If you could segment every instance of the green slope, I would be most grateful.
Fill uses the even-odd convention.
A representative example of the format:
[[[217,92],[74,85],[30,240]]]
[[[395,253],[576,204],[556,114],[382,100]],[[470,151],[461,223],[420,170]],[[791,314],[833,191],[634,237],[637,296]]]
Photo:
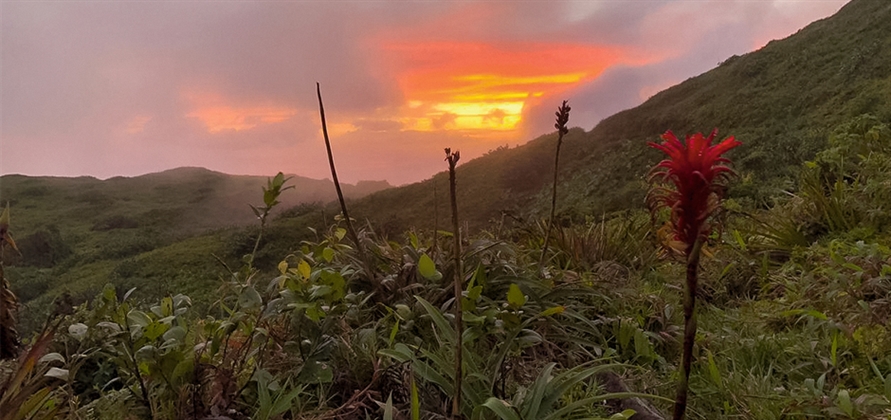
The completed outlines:
[[[253,224],[255,217],[247,204],[260,202],[259,189],[265,185],[267,177],[258,176],[234,176],[198,168],[180,168],[131,178],[119,177],[102,180],[90,177],[68,178],[7,175],[0,177],[0,199],[15,208],[14,225],[16,235],[21,239],[38,231],[55,228],[64,236],[69,237],[80,250],[93,247],[108,239],[106,233],[117,235],[127,231],[167,235],[173,235],[171,239],[182,238],[212,229],[224,227]],[[328,180],[318,180],[302,177],[294,177],[288,183],[296,187],[282,195],[282,208],[292,207],[302,203],[326,202],[336,199],[333,184]],[[388,187],[387,182],[362,182],[357,185],[343,185],[346,197],[357,198]]]
[[[734,196],[762,203],[782,190],[792,188],[799,165],[825,145],[829,129],[861,113],[872,113],[884,121],[891,121],[891,48],[891,3],[883,1],[854,0],[832,17],[813,23],[787,39],[772,42],[756,52],[729,58],[714,69],[657,94],[638,107],[608,117],[590,131],[574,130],[566,137],[561,156],[559,212],[566,218],[577,219],[642,205],[646,173],[660,158],[659,153],[644,146],[669,129],[680,135],[719,128],[719,137],[734,135],[745,144],[730,154],[742,179],[732,190]],[[462,219],[477,228],[500,218],[502,209],[523,216],[543,216],[548,205],[556,135],[546,135],[517,148],[497,150],[459,167],[459,203]],[[433,224],[434,183],[439,194],[439,221],[447,220],[447,178],[441,173],[427,181],[374,194],[356,203],[356,217],[368,218],[384,226],[430,228]]]

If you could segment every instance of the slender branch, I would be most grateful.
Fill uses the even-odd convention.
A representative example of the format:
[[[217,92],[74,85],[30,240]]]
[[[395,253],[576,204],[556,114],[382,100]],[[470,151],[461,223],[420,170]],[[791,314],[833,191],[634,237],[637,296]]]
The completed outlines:
[[[336,190],[342,213],[344,217],[348,234],[356,246],[361,258],[366,266],[368,276],[373,276],[373,274],[363,246],[352,224],[337,175],[327,127],[321,92],[319,83],[317,83],[317,92],[319,103],[321,121],[324,139],[327,151],[328,160]]]
[[[686,411],[688,392],[688,383],[692,358],[692,352],[695,340],[697,326],[695,315],[695,300],[698,284],[698,267],[703,243],[701,239],[697,239],[693,245],[689,247],[687,251],[686,282],[684,304],[684,318],[685,322],[681,374],[679,381],[673,415],[674,420],[682,420]]]
[[[558,138],[555,155],[552,195],[550,215],[543,246],[539,262],[539,270],[544,273],[544,263],[546,256],[552,231],[555,215],[557,196],[558,172],[560,151],[564,135],[568,133],[567,125],[571,108],[567,104],[565,99],[556,113],[556,122],[555,127],[558,131]]]
[[[461,244],[456,193],[456,165],[460,158],[459,150],[452,153],[450,149],[446,147],[445,151],[449,169],[450,195],[454,244],[454,257],[455,273],[454,277],[455,313],[455,326],[456,338],[455,351],[456,355],[455,364],[454,393],[452,408],[452,420],[462,419],[461,412],[463,365],[462,357],[463,349],[463,310],[462,306],[463,290],[463,273],[461,261]]]
[[[433,181],[433,191],[434,203],[433,214],[434,218],[433,231],[433,242],[431,252],[431,257],[434,258],[437,251],[438,241],[438,197],[437,195],[436,180],[434,176]]]
[[[133,366],[133,372],[137,379],[145,406],[148,408],[151,418],[155,418],[155,412],[143,377],[139,369],[139,365],[134,352],[132,352],[134,345],[131,335],[129,321],[127,316],[123,316],[124,326],[124,331],[123,336],[125,337],[127,346],[124,350]]]

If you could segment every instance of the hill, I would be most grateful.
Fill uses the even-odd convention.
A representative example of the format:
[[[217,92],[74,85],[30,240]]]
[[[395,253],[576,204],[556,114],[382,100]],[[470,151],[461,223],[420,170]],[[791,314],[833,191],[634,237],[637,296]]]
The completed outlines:
[[[0,198],[17,209],[18,236],[22,237],[54,224],[67,233],[103,232],[124,229],[154,229],[186,236],[216,228],[252,224],[256,218],[247,204],[259,202],[258,192],[268,178],[261,176],[235,176],[212,171],[203,168],[185,167],[134,177],[115,177],[105,180],[88,177],[71,178],[6,175],[0,177]],[[306,203],[323,203],[337,199],[332,182],[291,175],[290,185],[295,187],[294,191],[286,191],[282,197],[282,207],[292,207]],[[391,186],[384,181],[364,181],[354,185],[342,185],[345,196],[355,199]]]
[[[105,180],[88,177],[67,178],[6,175],[0,177],[0,202],[9,203],[12,210],[12,231],[22,255],[4,255],[4,262],[15,266],[8,271],[14,289],[25,302],[47,294],[47,299],[63,288],[90,297],[108,281],[129,283],[168,281],[177,284],[177,276],[196,270],[200,275],[183,279],[182,285],[200,278],[212,281],[215,277],[206,273],[214,263],[211,253],[225,257],[236,254],[243,255],[250,239],[239,227],[256,224],[256,218],[248,205],[262,203],[261,187],[266,185],[267,178],[260,176],[234,176],[199,168],[188,167],[134,177],[116,177]],[[294,214],[336,199],[332,181],[293,176],[287,183],[296,187],[281,194],[281,207]],[[173,249],[175,254],[162,253],[157,266],[171,271],[147,273],[134,272],[132,261],[160,249]],[[343,184],[344,195],[354,199],[391,186],[384,181],[364,181],[355,185]],[[206,247],[214,240],[219,243],[218,247]],[[207,260],[210,264],[199,263],[194,259]]]
[[[885,122],[891,119],[891,49],[884,47],[891,44],[891,3],[871,0],[853,0],[832,17],[815,22],[786,39],[771,42],[757,51],[729,58],[710,71],[658,93],[638,107],[607,117],[589,132],[573,129],[565,139],[561,154],[559,211],[564,218],[576,220],[643,205],[644,174],[660,159],[659,153],[644,146],[669,129],[678,135],[719,129],[720,138],[732,135],[745,144],[730,154],[742,179],[730,193],[738,199],[764,205],[781,191],[793,188],[799,165],[825,146],[831,128],[858,115],[869,112]],[[556,134],[540,137],[518,148],[501,148],[458,167],[460,215],[473,227],[479,228],[500,217],[503,209],[516,215],[541,217],[548,205]],[[439,192],[440,220],[447,220],[447,176],[443,172],[424,182],[375,193],[356,203],[354,215],[397,230],[410,226],[429,229],[433,224],[434,188]]]

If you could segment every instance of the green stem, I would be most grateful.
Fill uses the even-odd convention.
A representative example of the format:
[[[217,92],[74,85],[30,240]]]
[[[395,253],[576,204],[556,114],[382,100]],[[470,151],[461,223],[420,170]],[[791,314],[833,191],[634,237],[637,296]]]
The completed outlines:
[[[560,149],[562,144],[564,134],[563,131],[558,128],[559,133],[558,138],[555,156],[554,167],[554,172],[552,194],[551,207],[549,220],[539,262],[539,270],[544,272],[544,263],[554,222],[557,196],[558,174]]]
[[[143,377],[139,369],[139,364],[135,357],[134,346],[130,332],[130,325],[126,314],[124,314],[124,332],[123,336],[125,337],[127,346],[124,350],[129,359],[127,360],[132,363],[133,373],[137,380],[142,396],[144,402],[149,411],[151,418],[155,418],[155,412]]]

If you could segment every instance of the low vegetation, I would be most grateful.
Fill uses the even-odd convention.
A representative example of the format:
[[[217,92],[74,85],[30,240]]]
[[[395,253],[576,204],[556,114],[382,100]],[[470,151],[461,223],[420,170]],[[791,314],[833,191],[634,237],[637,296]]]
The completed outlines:
[[[855,0],[837,15],[750,55],[728,59],[715,70],[657,95],[640,108],[613,116],[589,133],[573,128],[514,149],[501,149],[457,167],[459,152],[446,149],[449,170],[426,182],[380,192],[349,204],[356,221],[342,217],[347,202],[288,204],[284,195],[305,193],[296,182],[278,173],[239,205],[251,203],[258,223],[250,227],[211,226],[182,234],[220,187],[210,176],[195,181],[187,198],[146,209],[83,178],[68,190],[52,187],[64,181],[3,177],[3,198],[13,197],[0,219],[0,355],[0,419],[502,419],[664,419],[673,408],[676,419],[882,419],[891,417],[891,121],[886,99],[863,103],[889,80],[887,51],[848,39],[854,31],[885,40],[890,7],[882,2]],[[799,108],[779,100],[780,109],[738,105],[745,98],[777,99],[787,66],[813,75],[799,82],[811,87]],[[645,144],[670,127],[680,133],[731,120],[722,130],[742,142],[712,143],[701,134],[681,142],[666,133],[668,162]],[[658,164],[669,188],[651,193],[652,212],[644,209],[647,171]],[[701,168],[687,167],[681,152],[708,140]],[[555,204],[550,155],[563,140],[559,171],[560,201]],[[39,200],[72,202],[72,208],[47,210]],[[712,93],[730,80],[741,84],[726,97]],[[712,182],[726,173],[725,162],[739,174],[725,184]],[[179,190],[171,183],[154,191],[163,198]],[[830,51],[856,61],[824,61]],[[592,142],[613,131],[617,139]]]
[[[634,211],[580,225],[556,226],[545,267],[538,266],[548,223],[506,223],[453,242],[454,231],[412,230],[397,240],[384,238],[367,226],[357,234],[372,263],[370,267],[345,240],[346,230],[337,222],[271,259],[256,258],[275,245],[265,240],[289,221],[284,217],[246,236],[253,239],[240,263],[219,255],[222,272],[212,294],[200,288],[173,294],[143,294],[110,284],[87,302],[73,306],[62,298],[16,364],[5,363],[3,418],[446,418],[455,396],[455,348],[463,353],[460,418],[484,419],[630,418],[622,403],[634,396],[656,412],[668,412],[672,404],[678,365],[685,350],[682,282],[688,263],[675,255],[674,239],[657,230],[666,214],[657,213],[655,225],[644,211]],[[891,134],[887,122],[865,115],[837,128],[814,160],[803,165],[799,193],[779,197],[771,210],[746,209],[731,198],[703,244],[699,272],[699,325],[691,355],[687,418],[883,418],[891,414],[891,301],[891,251],[886,244],[891,233],[886,205],[890,182]],[[287,181],[278,175],[264,188],[261,215],[274,209]],[[456,334],[454,324],[454,278],[460,278],[463,334]],[[626,390],[607,389],[611,375],[619,375]]]

